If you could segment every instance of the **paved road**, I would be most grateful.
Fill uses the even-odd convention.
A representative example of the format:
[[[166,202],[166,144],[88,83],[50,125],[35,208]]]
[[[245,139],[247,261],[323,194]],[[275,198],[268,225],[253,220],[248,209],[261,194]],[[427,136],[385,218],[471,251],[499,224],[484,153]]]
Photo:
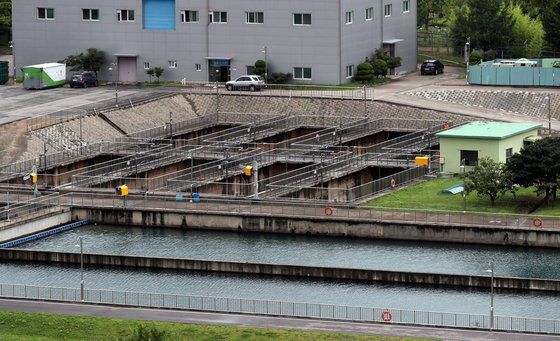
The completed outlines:
[[[67,303],[31,301],[9,299],[0,299],[0,310],[27,312],[41,312],[74,315],[120,318],[139,320],[148,320],[187,323],[224,325],[282,329],[346,333],[374,335],[410,337],[423,337],[447,340],[467,340],[471,341],[484,340],[523,341],[528,340],[540,341],[545,340],[560,340],[560,336],[553,336],[517,333],[509,333],[425,327],[332,321],[297,318],[288,318],[232,314],[152,309],[133,308]]]
[[[114,98],[115,94],[114,88],[108,87],[102,87],[86,89],[72,89],[68,87],[39,90],[25,90],[19,85],[5,86],[0,87],[0,125],[25,118],[41,116],[69,109],[87,105],[94,105]],[[133,95],[140,90],[128,88],[119,92],[119,96],[123,97]]]

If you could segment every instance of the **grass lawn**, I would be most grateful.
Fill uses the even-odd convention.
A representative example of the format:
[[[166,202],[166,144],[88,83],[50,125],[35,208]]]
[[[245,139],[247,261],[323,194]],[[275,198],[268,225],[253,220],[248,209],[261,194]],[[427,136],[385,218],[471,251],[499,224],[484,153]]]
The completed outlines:
[[[164,334],[163,340],[244,340],[332,340],[357,340],[390,341],[421,340],[408,338],[377,336],[370,336],[336,333],[310,332],[240,327],[204,325],[179,323],[141,321],[96,317],[75,316],[38,313],[27,313],[0,311],[0,339],[4,341],[19,340],[31,340],[35,341],[62,340],[149,340],[145,338],[133,337],[141,324],[146,331],[155,328]]]
[[[377,207],[396,208],[412,208],[417,209],[440,210],[463,211],[463,199],[461,194],[451,195],[437,195],[438,191],[445,189],[458,184],[462,184],[462,178],[458,177],[451,178],[439,178],[422,182],[383,196],[368,202],[364,205]],[[537,197],[532,188],[520,188],[516,194],[515,198],[509,193],[497,199],[493,208],[488,197],[480,197],[474,192],[467,197],[467,211],[476,212],[514,213],[523,214],[527,213],[542,197]],[[542,214],[560,215],[560,203],[557,203],[556,209],[550,208],[537,211]]]

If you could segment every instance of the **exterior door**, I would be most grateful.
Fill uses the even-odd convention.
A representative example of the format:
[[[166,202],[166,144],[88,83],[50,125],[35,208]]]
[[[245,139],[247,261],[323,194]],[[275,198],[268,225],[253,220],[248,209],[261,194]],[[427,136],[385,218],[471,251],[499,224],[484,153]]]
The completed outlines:
[[[119,82],[136,82],[137,78],[136,71],[136,57],[118,57],[118,64]]]

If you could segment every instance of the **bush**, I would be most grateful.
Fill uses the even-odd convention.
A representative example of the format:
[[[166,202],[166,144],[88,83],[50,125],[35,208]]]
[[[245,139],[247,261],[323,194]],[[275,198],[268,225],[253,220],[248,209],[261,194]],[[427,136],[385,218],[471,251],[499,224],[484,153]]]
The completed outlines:
[[[379,78],[379,76],[385,77],[387,74],[388,69],[387,62],[381,59],[375,59],[372,63],[374,73],[375,77]]]
[[[276,73],[272,73],[272,74],[268,76],[268,82],[272,84],[282,84],[286,83],[292,79],[292,74],[290,73],[282,73],[278,72]]]
[[[402,64],[402,58],[400,57],[387,57],[386,61],[389,69],[392,69],[400,67]]]
[[[496,59],[497,53],[495,50],[489,49],[491,50],[484,51],[482,55],[482,60],[485,61],[490,61]]]
[[[136,328],[131,336],[126,340],[131,341],[161,341],[165,340],[165,331],[160,330],[154,326],[146,326],[143,324],[139,324]]]
[[[371,63],[366,59],[367,60],[361,63],[357,66],[357,72],[355,77],[355,81],[363,83],[367,83],[372,81],[374,77],[374,69]]]
[[[261,60],[257,60],[254,65],[254,71],[256,75],[264,75],[267,70],[266,69],[266,65],[265,61]]]
[[[476,65],[480,64],[482,60],[482,56],[478,52],[474,51],[475,52],[472,52],[469,58],[469,64],[472,65]]]

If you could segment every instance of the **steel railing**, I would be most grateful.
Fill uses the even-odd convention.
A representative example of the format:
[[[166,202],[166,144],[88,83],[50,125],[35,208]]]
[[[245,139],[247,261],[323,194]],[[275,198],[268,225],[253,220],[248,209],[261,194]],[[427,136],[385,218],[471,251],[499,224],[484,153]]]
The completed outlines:
[[[309,318],[332,320],[387,323],[472,329],[489,329],[491,325],[490,316],[482,314],[476,314],[414,310],[360,306],[354,306],[299,302],[295,302],[255,299],[198,296],[175,294],[138,292],[96,289],[84,289],[83,293],[77,288],[48,287],[13,284],[0,284],[0,297],[54,301],[83,302],[87,303],[150,308],[159,308],[248,314],[274,316]],[[497,316],[493,317],[492,330],[550,334],[560,334],[560,320],[505,316]]]

